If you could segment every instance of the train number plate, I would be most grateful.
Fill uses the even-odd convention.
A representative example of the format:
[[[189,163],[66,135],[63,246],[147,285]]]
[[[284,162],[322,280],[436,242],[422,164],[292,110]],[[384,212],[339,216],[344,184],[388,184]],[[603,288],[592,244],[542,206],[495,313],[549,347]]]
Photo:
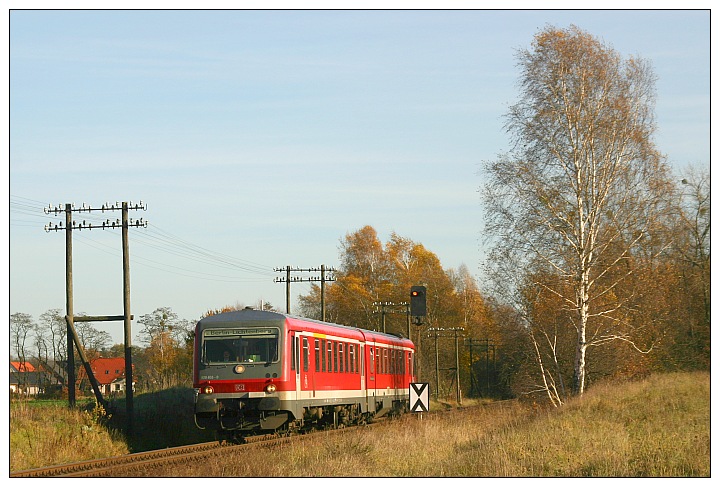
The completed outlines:
[[[245,385],[243,384],[235,384],[235,391],[237,392],[244,391],[245,389]]]

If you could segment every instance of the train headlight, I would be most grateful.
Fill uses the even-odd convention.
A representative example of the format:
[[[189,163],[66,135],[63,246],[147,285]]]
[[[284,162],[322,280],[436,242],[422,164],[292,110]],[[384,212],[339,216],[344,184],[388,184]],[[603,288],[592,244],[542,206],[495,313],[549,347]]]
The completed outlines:
[[[206,385],[201,388],[200,391],[203,394],[213,394],[214,392],[214,388],[210,385]]]
[[[275,384],[271,383],[270,383],[265,386],[265,392],[269,394],[275,393],[277,388]]]
[[[236,365],[234,368],[234,372],[237,374],[241,374],[245,371],[245,367],[242,365]]]

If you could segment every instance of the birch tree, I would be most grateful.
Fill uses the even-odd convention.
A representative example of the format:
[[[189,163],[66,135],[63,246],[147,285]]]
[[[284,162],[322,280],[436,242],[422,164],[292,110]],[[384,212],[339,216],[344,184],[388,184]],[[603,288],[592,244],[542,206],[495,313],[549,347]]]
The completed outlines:
[[[486,234],[493,238],[488,268],[499,296],[503,296],[533,326],[529,288],[557,296],[575,336],[572,391],[579,395],[586,389],[587,349],[621,339],[647,352],[634,342],[622,296],[616,295],[618,284],[635,271],[634,251],[651,241],[656,242],[655,221],[667,212],[668,192],[672,191],[665,162],[653,144],[655,76],[649,62],[638,57],[625,58],[599,40],[574,26],[562,30],[551,26],[536,34],[530,49],[518,50],[520,100],[508,110],[506,127],[511,137],[511,150],[483,166],[487,177],[482,196],[486,212]],[[550,279],[535,278],[552,274]]]

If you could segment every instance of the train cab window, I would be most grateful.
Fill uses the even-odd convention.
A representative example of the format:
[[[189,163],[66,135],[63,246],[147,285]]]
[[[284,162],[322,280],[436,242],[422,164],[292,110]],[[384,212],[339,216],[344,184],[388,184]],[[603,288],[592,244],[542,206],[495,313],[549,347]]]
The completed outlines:
[[[272,328],[241,328],[237,329],[219,328],[205,329],[202,334],[201,354],[203,363],[210,364],[235,363],[272,363],[278,361],[279,330]]]
[[[303,337],[303,371],[307,372],[309,368],[309,346],[308,339],[307,337]]]

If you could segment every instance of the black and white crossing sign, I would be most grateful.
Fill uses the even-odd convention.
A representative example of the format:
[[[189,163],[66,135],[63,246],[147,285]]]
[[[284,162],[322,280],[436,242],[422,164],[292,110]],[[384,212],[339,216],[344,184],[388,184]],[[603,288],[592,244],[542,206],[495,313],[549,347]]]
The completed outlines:
[[[410,403],[410,409],[412,413],[421,412],[429,412],[429,383],[410,383],[409,391]]]

